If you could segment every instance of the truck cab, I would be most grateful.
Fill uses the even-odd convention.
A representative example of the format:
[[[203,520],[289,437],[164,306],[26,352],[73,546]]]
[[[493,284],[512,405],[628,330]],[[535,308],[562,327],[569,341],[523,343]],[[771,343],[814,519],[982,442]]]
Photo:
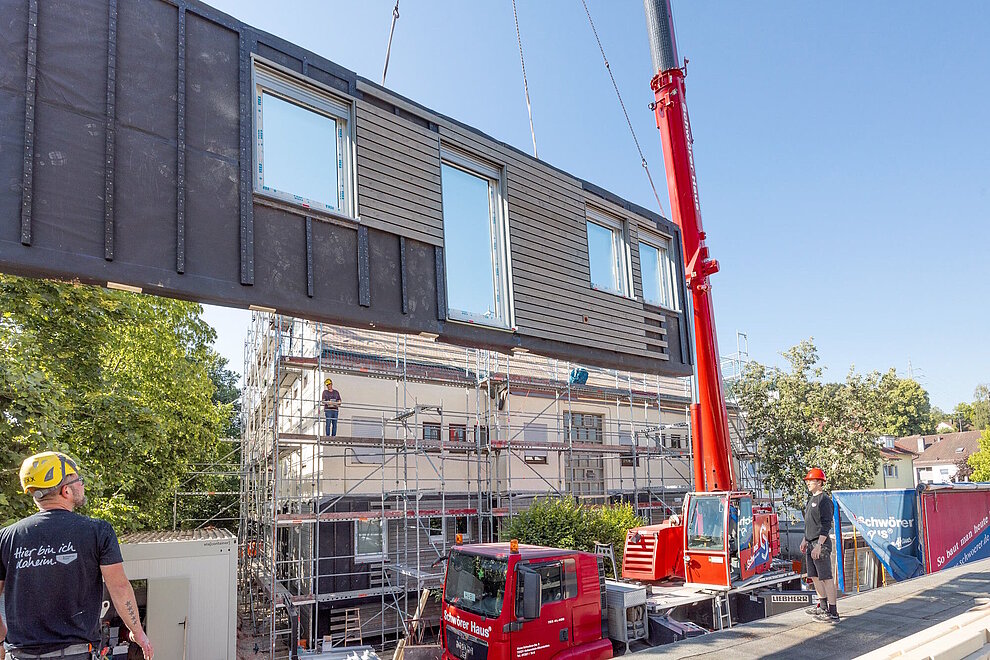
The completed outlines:
[[[751,493],[738,491],[693,493],[687,496],[684,505],[683,536],[685,583],[696,586],[733,588],[770,569],[773,558],[780,553],[777,515],[768,508],[754,505]]]
[[[592,660],[612,658],[612,646],[604,631],[604,574],[595,555],[585,552],[521,545],[514,541],[510,543],[456,545],[448,557],[444,586],[441,634],[444,660],[505,660],[521,658],[587,659]]]

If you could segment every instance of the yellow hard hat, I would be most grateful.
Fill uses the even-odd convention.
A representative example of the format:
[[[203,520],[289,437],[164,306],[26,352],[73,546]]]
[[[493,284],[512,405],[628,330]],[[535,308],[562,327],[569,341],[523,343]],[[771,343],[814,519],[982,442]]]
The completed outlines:
[[[330,384],[332,383],[332,379],[328,378],[325,379],[325,384]]]
[[[47,489],[58,485],[67,475],[78,474],[78,468],[75,462],[63,453],[51,451],[36,454],[25,459],[21,466],[19,475],[21,484],[25,493],[29,493],[31,489]]]

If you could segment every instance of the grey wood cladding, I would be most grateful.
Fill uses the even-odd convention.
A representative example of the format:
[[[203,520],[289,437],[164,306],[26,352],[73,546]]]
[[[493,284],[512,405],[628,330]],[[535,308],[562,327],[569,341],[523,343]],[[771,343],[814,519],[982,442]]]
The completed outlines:
[[[651,232],[670,237],[674,230],[585,189],[581,181],[442,116],[406,105],[439,129],[434,132],[364,100],[357,103],[358,198],[361,215],[373,218],[382,228],[442,246],[443,232],[440,168],[440,146],[467,153],[504,170],[509,222],[515,326],[519,331],[550,340],[571,342],[668,360],[667,344],[655,335],[666,332],[664,314],[644,312],[638,250],[639,224],[645,224]],[[588,206],[624,221],[631,262],[634,299],[591,288],[585,220]],[[399,107],[405,105],[402,99],[359,82],[358,88],[367,100],[371,96]]]

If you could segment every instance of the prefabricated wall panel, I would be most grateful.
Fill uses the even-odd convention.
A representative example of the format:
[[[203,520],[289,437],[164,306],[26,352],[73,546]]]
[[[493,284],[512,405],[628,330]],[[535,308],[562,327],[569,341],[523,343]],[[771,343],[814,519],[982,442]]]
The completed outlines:
[[[16,274],[121,284],[155,294],[243,308],[252,306],[324,322],[398,332],[434,334],[450,343],[507,351],[516,348],[580,363],[668,375],[689,375],[691,358],[685,314],[644,304],[636,238],[644,227],[669,237],[677,255],[676,298],[685,301],[679,232],[672,223],[457,122],[392,93],[315,54],[252,28],[202,3],[159,0],[0,0],[0,270]],[[324,212],[255,192],[254,66],[264,62],[294,81],[324,91],[350,107],[351,215]],[[460,151],[500,170],[508,218],[512,326],[504,330],[447,319],[440,149]],[[591,288],[585,217],[589,208],[609,214],[625,224],[633,296],[619,296]]]

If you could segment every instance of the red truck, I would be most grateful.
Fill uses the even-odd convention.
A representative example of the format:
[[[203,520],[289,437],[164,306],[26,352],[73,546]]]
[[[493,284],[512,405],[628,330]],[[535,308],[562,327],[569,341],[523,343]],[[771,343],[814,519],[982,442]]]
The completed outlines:
[[[613,658],[612,644],[606,633],[605,608],[605,576],[595,554],[512,543],[457,545],[448,557],[443,596],[443,618],[440,632],[444,660],[504,660],[526,658],[601,660]]]

